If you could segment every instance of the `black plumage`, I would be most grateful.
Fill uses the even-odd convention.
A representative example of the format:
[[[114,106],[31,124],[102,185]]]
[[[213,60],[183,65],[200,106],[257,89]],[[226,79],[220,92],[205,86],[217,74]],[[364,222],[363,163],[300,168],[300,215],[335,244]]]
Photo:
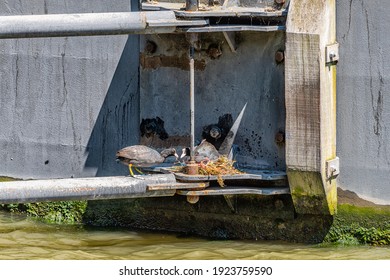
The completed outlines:
[[[152,118],[142,119],[140,126],[141,137],[145,137],[144,136],[148,138],[156,135],[162,140],[166,140],[169,136],[164,127],[164,122],[161,118],[157,117],[156,118]]]
[[[215,146],[216,149],[218,150],[229,132],[233,124],[233,119],[231,114],[225,114],[222,116],[220,116],[217,124],[211,124],[203,127],[202,135],[202,139],[204,139],[208,142]]]

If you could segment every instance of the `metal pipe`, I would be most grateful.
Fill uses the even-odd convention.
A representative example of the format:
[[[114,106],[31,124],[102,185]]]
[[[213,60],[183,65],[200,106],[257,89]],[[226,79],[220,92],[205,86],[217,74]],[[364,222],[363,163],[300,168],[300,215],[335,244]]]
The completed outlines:
[[[194,48],[192,44],[190,47],[189,65],[190,71],[190,125],[191,129],[190,133],[191,137],[190,150],[190,161],[193,162],[195,161],[194,153],[195,143],[195,87],[194,82],[195,84],[194,78],[195,74],[194,65]]]
[[[135,32],[145,30],[147,26],[145,12],[122,12],[120,13],[96,13],[74,14],[33,15],[4,16],[0,17],[0,38],[21,38],[44,37],[77,36],[94,35],[124,34],[135,33]]]
[[[147,191],[147,185],[164,184],[175,184],[176,180],[174,174],[160,174],[156,175],[151,175],[143,176],[143,180],[126,176],[104,177],[64,179],[30,180],[22,181],[0,182],[0,204],[37,202],[48,201],[90,200],[114,199],[165,196],[173,196],[175,193],[175,189],[169,190],[157,190]]]
[[[194,162],[195,158],[194,156],[195,140],[195,66],[194,57],[195,49],[195,45],[198,39],[198,35],[195,33],[190,33],[188,39],[190,44],[189,53],[189,65],[190,87],[190,124],[191,130],[190,132],[191,136],[190,151],[191,149],[190,157],[190,161]]]
[[[199,27],[207,25],[208,21],[203,19],[183,20],[177,19],[174,11],[150,11],[146,12],[128,12],[106,13],[65,14],[35,15],[0,16],[0,39],[17,38],[52,37],[75,36],[109,35],[130,34],[169,33],[175,32],[177,27]]]
[[[187,173],[190,175],[194,175],[198,174],[198,166],[195,161],[195,103],[195,64],[194,59],[195,45],[198,38],[197,33],[191,33],[188,38],[190,43],[189,54],[190,90],[190,142],[191,140],[190,147],[190,161],[187,165]]]
[[[199,4],[199,0],[186,0],[186,11],[197,11],[198,9]]]

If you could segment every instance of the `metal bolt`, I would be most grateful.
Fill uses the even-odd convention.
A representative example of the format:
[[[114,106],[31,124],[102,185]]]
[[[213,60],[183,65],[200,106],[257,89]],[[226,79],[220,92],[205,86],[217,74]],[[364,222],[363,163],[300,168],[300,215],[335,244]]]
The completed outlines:
[[[187,196],[187,202],[191,203],[192,204],[196,204],[199,200],[199,196]]]
[[[211,59],[215,59],[219,58],[222,54],[222,52],[220,48],[216,45],[210,45],[210,46],[207,51],[208,54]]]
[[[145,45],[145,48],[144,49],[146,53],[152,54],[156,52],[157,48],[157,44],[155,42],[151,41],[148,40]]]
[[[332,62],[334,59],[334,57],[335,59],[337,55],[335,55],[337,54],[333,51],[329,53],[329,58]]]
[[[197,175],[198,173],[198,164],[195,163],[195,162],[191,162],[187,164],[187,174],[190,175]]]
[[[285,134],[282,132],[278,132],[275,136],[275,141],[277,144],[281,144],[285,142]]]
[[[275,60],[278,64],[283,62],[284,60],[284,51],[277,51],[275,54]]]

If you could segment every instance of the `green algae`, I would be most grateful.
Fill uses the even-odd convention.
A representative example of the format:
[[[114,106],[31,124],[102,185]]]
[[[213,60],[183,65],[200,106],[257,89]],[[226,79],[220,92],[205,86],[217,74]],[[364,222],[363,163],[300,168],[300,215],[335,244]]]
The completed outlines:
[[[86,210],[87,206],[87,201],[58,201],[54,202],[50,202],[28,203],[0,204],[0,210],[8,211],[14,213],[25,214],[31,217],[33,217],[47,223],[62,224],[78,224],[82,223],[83,216]],[[0,182],[6,182],[19,180],[14,178],[1,176],[0,178]]]
[[[45,222],[49,223],[60,224],[78,224],[82,223],[83,216],[87,207],[87,201],[60,201],[56,202],[41,202],[37,203],[15,204],[0,204],[0,209],[14,213],[25,214],[31,217],[33,217]]]
[[[0,177],[0,182],[14,181],[15,179],[11,177],[1,176]]]
[[[315,172],[292,170],[287,170],[287,174],[292,198],[294,202],[294,206],[297,213],[303,214],[334,215],[337,211],[337,190],[334,182],[327,181],[325,185],[319,172]]]
[[[364,207],[347,204],[342,204],[338,206],[338,212],[330,229],[324,240],[323,244],[327,244],[344,245],[344,246],[362,244],[378,246],[379,245],[390,245],[390,206],[372,206]]]

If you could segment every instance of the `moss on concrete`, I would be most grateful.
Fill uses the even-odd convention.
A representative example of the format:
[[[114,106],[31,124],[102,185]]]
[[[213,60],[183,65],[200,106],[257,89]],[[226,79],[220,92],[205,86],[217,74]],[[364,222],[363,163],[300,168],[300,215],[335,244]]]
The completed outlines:
[[[292,170],[288,170],[287,173],[292,199],[293,199],[296,212],[302,214],[333,215],[336,211],[337,200],[336,191],[336,184],[328,182],[329,186],[324,186],[320,173],[316,172],[307,172]]]
[[[2,176],[0,176],[0,182],[14,181],[15,179],[10,177]]]
[[[324,240],[324,244],[349,245],[363,244],[376,245],[390,245],[390,205],[377,205],[361,199],[354,194],[348,196],[349,198],[348,203],[341,202],[338,206],[338,210],[337,215],[335,215],[333,224]],[[347,193],[339,189],[343,196]]]
[[[23,214],[40,219],[40,220],[48,223],[69,224],[77,224],[82,222],[82,218],[85,211],[87,207],[87,201],[59,201],[57,202],[43,202],[37,203],[15,204],[0,204],[0,210]],[[10,177],[0,177],[0,182],[13,181],[18,180]]]
[[[87,201],[60,201],[58,202],[43,202],[37,203],[15,204],[0,204],[0,209],[11,212],[23,214],[40,219],[40,220],[48,223],[67,224],[78,224],[82,222],[82,218],[85,211],[87,207]]]

